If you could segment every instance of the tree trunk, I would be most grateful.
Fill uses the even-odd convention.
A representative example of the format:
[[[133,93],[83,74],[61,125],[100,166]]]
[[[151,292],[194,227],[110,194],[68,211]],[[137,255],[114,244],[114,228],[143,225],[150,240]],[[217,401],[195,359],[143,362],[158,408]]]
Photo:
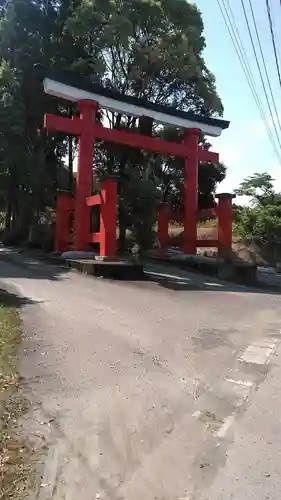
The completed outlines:
[[[6,209],[5,224],[5,230],[10,230],[11,224],[11,219],[12,209],[11,204],[8,200]]]
[[[11,212],[11,225],[12,229],[14,229],[16,228],[17,220],[17,208],[15,202],[12,203]]]
[[[40,218],[40,211],[41,213],[40,207],[38,204],[36,207],[35,213],[36,221],[35,221],[37,224]]]

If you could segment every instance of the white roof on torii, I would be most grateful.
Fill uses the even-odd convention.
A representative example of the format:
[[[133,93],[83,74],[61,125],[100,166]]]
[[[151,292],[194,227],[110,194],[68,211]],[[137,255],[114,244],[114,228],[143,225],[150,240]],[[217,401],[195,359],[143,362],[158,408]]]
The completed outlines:
[[[45,77],[43,81],[44,89],[45,93],[60,98],[70,101],[75,102],[82,100],[92,100],[98,102],[101,108],[120,113],[129,116],[135,116],[139,117],[144,116],[152,118],[155,122],[180,128],[199,128],[204,134],[215,137],[220,136],[223,130],[229,128],[229,122],[221,119],[205,117],[188,112],[181,111],[169,106],[163,106],[147,101],[133,97],[121,95],[117,92],[90,83],[82,77],[77,77],[76,75],[64,73],[58,74],[56,74]]]

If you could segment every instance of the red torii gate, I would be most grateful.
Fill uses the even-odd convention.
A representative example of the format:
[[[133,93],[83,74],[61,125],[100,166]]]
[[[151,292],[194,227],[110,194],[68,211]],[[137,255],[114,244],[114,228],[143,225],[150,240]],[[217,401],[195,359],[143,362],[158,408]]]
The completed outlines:
[[[102,256],[114,257],[116,253],[116,188],[113,187],[115,181],[108,181],[102,190],[101,195],[92,196],[93,163],[93,150],[96,140],[102,140],[151,151],[184,158],[185,164],[184,243],[183,241],[183,250],[187,253],[192,254],[196,253],[197,231],[197,214],[198,166],[200,162],[208,162],[219,163],[219,154],[205,150],[198,145],[201,131],[199,128],[188,128],[184,130],[183,138],[181,143],[170,142],[138,134],[107,128],[96,122],[96,116],[99,104],[96,100],[82,99],[77,103],[78,116],[67,118],[50,114],[45,115],[44,126],[49,131],[59,131],[78,136],[79,140],[78,147],[78,162],[76,182],[76,191],[74,203],[74,250],[85,250],[89,247],[89,243],[95,241],[101,243],[100,252]],[[101,231],[99,235],[95,232],[91,237],[90,230],[90,206],[101,203],[103,206],[101,212]],[[58,234],[59,243],[56,250],[61,251],[65,250],[66,241]],[[66,232],[66,226],[64,218],[58,214],[61,221],[61,226]],[[63,204],[65,213],[67,209],[65,198]],[[61,96],[59,92],[48,92]],[[228,122],[223,122],[227,124],[223,128],[228,127]],[[70,211],[71,204],[67,207]]]

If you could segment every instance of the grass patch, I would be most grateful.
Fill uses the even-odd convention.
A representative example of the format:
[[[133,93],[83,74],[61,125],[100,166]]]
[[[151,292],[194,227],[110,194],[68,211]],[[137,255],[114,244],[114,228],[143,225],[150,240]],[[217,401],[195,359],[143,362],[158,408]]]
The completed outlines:
[[[27,407],[26,402],[19,392],[19,379],[17,349],[21,339],[21,323],[19,313],[19,308],[22,302],[21,299],[4,291],[0,290],[0,500],[9,499],[15,500],[23,498],[31,486],[32,479],[31,468],[31,454],[27,445],[20,436],[17,425],[18,419],[26,411]]]
[[[218,224],[218,223],[217,219],[209,219],[205,221],[200,221],[197,223],[197,227],[200,228],[216,228]]]

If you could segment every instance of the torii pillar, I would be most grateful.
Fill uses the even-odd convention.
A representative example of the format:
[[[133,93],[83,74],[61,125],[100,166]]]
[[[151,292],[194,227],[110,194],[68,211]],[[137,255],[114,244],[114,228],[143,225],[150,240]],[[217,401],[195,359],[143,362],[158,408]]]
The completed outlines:
[[[201,130],[194,128],[195,129],[190,128],[185,130],[183,140],[183,142],[186,146],[187,155],[184,159],[185,162],[184,167],[184,234],[183,249],[186,254],[196,254],[197,248],[197,220],[198,198],[198,176],[199,154],[199,149],[198,147]],[[207,150],[205,153],[207,158],[209,153]],[[212,153],[209,156],[211,157]]]
[[[87,249],[89,245],[90,225],[90,208],[87,204],[86,199],[92,195],[93,163],[93,153],[95,142],[94,128],[98,106],[97,102],[90,100],[82,100],[77,103],[77,108],[79,112],[79,118],[75,116],[71,119],[49,114],[45,115],[45,126],[47,130],[57,131],[61,131],[78,136],[78,159],[76,181],[76,188],[74,208],[74,237],[73,246],[74,250],[83,250]]]
[[[93,125],[96,120],[96,113],[99,105],[93,101],[79,101],[77,108],[80,114],[81,131],[79,135],[78,150],[78,159],[76,181],[75,208],[74,219],[74,250],[85,250],[89,245],[90,223],[90,209],[86,203],[86,198],[92,195],[93,173],[93,154],[95,139],[93,135]]]

